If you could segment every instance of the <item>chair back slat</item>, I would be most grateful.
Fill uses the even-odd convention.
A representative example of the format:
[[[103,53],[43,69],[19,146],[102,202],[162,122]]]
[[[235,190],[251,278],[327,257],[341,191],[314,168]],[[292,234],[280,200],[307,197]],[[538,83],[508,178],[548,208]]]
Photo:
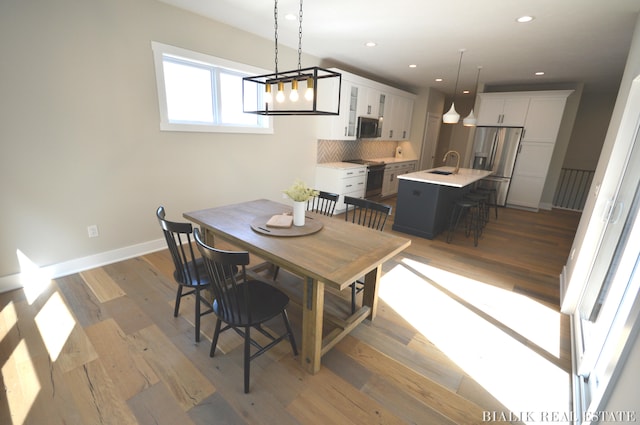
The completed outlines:
[[[344,201],[346,206],[345,217],[345,221],[351,222],[360,225],[373,229],[382,231],[386,223],[388,217],[391,213],[392,208],[388,205],[360,198],[345,196]]]
[[[249,263],[249,253],[245,251],[227,251],[214,248],[203,242],[200,231],[196,228],[194,232],[194,237],[208,274],[211,280],[211,288],[214,298],[214,310],[227,324],[240,325],[251,323],[251,301],[246,280],[246,267]],[[240,269],[240,273],[235,272]]]
[[[193,230],[191,223],[173,222],[165,219],[165,211],[162,206],[157,209],[157,217],[164,234],[175,268],[174,277],[179,284],[189,285],[201,282],[201,277],[195,264],[196,264],[196,259],[191,237]]]
[[[321,191],[319,191],[319,195],[315,197],[311,198],[307,201],[307,211],[310,211],[322,214],[331,217],[334,213],[336,204],[338,200],[339,196],[338,194]]]

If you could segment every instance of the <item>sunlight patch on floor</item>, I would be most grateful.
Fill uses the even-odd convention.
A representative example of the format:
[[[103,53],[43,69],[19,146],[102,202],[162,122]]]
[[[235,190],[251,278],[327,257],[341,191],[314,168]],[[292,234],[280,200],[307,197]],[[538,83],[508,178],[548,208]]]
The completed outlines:
[[[390,306],[490,393],[512,412],[566,412],[570,409],[569,378],[567,373],[438,289],[422,276],[399,264],[383,276],[379,296]],[[535,312],[509,307],[499,315],[527,316],[523,319],[535,324],[538,319]],[[471,292],[470,285],[487,285],[462,279],[457,283],[449,283],[445,286],[461,291],[461,285],[466,285]],[[421,272],[439,284],[443,274],[430,275],[431,271],[417,263],[410,266],[416,268],[420,265]],[[451,281],[461,277],[449,273],[446,278]],[[558,334],[556,329],[546,329],[553,334]],[[544,327],[549,326],[546,322],[539,326]],[[503,303],[511,302],[505,297]]]
[[[6,398],[13,424],[24,424],[27,416],[41,389],[40,382],[33,364],[30,358],[26,343],[23,338],[17,345],[9,357],[2,366],[1,372],[4,381]]]
[[[41,385],[34,366],[26,343],[21,334],[18,321],[18,313],[14,302],[10,302],[0,310],[0,341],[6,350],[4,354],[9,356],[4,360],[0,371],[4,385],[4,392],[13,424],[23,424],[33,403],[41,390]],[[15,346],[9,355],[8,348],[12,342]],[[15,341],[16,337],[20,337],[20,341]]]
[[[434,267],[411,259],[404,259],[403,263],[417,271],[426,278],[459,297],[476,308],[489,315],[557,358],[560,358],[561,324],[561,313],[550,308],[526,296]],[[535,317],[535,321],[530,320]]]
[[[58,292],[54,292],[35,317],[35,321],[53,363],[57,359],[75,325],[75,321]]]
[[[30,259],[21,251],[17,250],[17,255],[20,267],[20,281],[24,291],[27,301],[30,305],[39,297],[42,292],[48,288],[53,277],[42,269]]]

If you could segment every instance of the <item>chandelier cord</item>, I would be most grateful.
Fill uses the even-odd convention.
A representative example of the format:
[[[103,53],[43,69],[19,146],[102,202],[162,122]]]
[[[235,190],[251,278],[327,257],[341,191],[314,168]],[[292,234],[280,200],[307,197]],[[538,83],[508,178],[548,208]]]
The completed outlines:
[[[299,19],[299,24],[298,45],[298,70],[300,74],[301,66],[302,43],[302,31],[303,9],[303,0],[300,0]]]
[[[455,85],[454,90],[453,102],[455,102],[456,97],[459,78],[460,72],[461,67],[462,57],[464,53],[464,49],[461,49],[460,52],[460,56],[458,68],[457,76]]]
[[[274,37],[275,43],[275,74],[277,78],[278,72],[278,0],[274,0],[274,29],[275,33]]]
[[[478,69],[475,86],[475,91],[474,96],[478,95],[477,94],[479,80],[479,76],[482,69],[482,66],[478,66],[477,69]]]

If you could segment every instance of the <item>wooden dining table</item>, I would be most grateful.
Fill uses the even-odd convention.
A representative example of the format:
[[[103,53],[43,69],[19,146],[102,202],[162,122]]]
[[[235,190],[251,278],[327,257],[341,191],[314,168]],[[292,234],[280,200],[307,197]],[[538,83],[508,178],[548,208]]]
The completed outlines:
[[[184,217],[200,226],[208,244],[215,246],[215,238],[220,238],[302,278],[302,342],[300,359],[303,368],[313,375],[321,368],[321,357],[365,319],[373,320],[376,315],[379,287],[383,263],[408,247],[412,241],[408,239],[348,222],[338,217],[330,217],[310,212],[306,214],[307,223],[314,222],[313,230],[307,234],[279,236],[268,227],[255,225],[277,214],[290,213],[292,206],[264,199],[239,203],[184,213]],[[323,337],[323,326],[325,286],[341,291],[349,288],[351,284],[364,275],[363,306],[353,314],[339,322],[339,326]]]

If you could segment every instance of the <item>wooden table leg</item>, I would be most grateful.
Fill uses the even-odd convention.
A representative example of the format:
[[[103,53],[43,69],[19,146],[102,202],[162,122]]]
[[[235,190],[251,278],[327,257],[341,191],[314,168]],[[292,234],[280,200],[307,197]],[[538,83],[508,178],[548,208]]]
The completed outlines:
[[[369,272],[365,276],[363,298],[363,305],[369,306],[371,310],[368,319],[373,321],[377,313],[378,295],[379,285],[381,274],[382,265],[378,265],[377,267]]]
[[[320,370],[321,362],[322,334],[324,299],[324,283],[307,277],[305,281],[303,293],[302,343],[301,356],[302,367],[310,373],[315,374]]]
[[[215,246],[215,236],[213,232],[207,228],[201,227],[200,230],[203,235],[204,243],[210,246],[213,247]]]

